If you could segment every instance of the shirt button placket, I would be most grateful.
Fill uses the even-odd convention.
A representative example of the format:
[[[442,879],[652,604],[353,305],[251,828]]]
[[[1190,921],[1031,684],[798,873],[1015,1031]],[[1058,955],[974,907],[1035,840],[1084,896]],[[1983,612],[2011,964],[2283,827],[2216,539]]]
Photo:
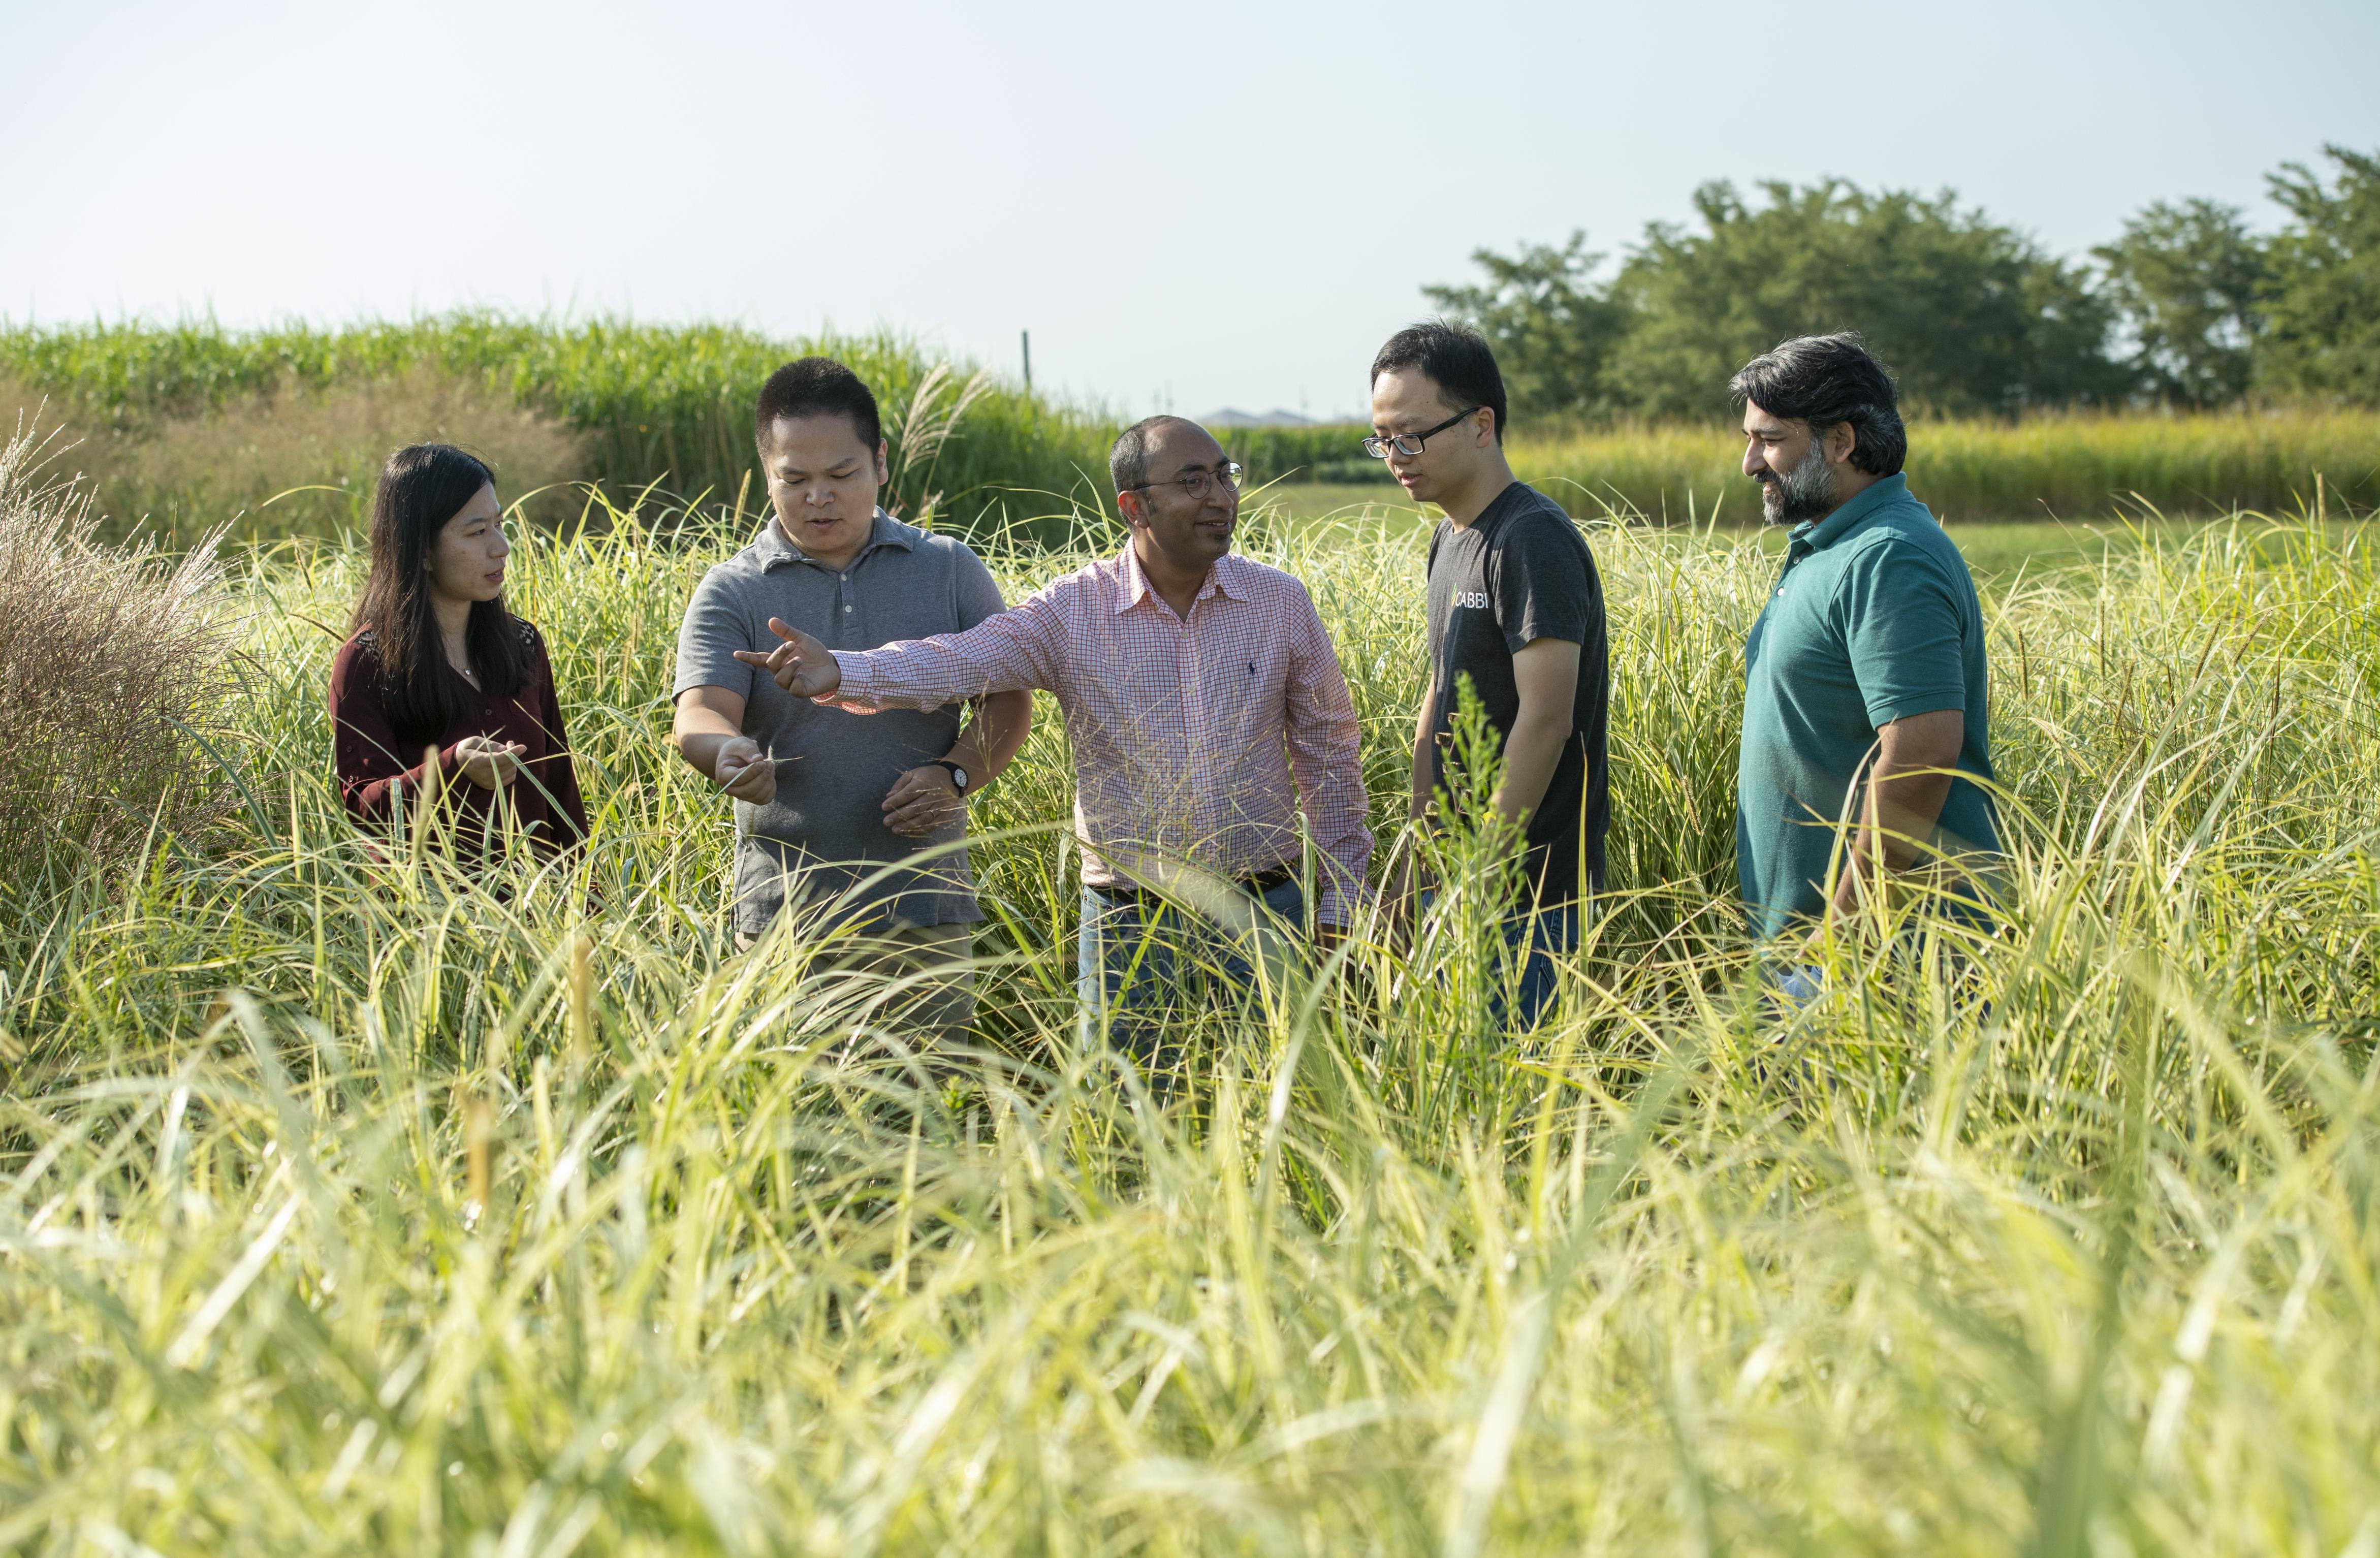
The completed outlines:
[[[1206,749],[1207,724],[1202,669],[1196,635],[1187,617],[1180,621],[1178,659],[1184,693],[1183,703],[1185,758],[1184,774],[1206,774],[1216,772]],[[1208,786],[1196,786],[1190,798],[1193,809],[1202,807]],[[1201,836],[1207,829],[1202,816],[1193,825]],[[1195,615],[1197,603],[1194,599],[1191,609]]]

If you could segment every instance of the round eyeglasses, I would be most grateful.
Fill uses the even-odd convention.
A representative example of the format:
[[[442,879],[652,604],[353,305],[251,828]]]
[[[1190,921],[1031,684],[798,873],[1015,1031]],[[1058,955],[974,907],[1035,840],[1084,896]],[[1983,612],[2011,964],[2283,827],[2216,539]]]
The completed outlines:
[[[1386,458],[1392,446],[1396,452],[1411,456],[1422,453],[1427,438],[1454,426],[1481,408],[1475,407],[1456,414],[1439,424],[1417,433],[1366,437],[1363,442],[1365,452],[1376,458]]]
[[[1244,467],[1235,462],[1227,462],[1217,471],[1195,470],[1176,478],[1164,481],[1146,482],[1121,490],[1127,492],[1144,492],[1168,485],[1180,486],[1190,500],[1198,501],[1207,497],[1214,483],[1219,481],[1226,491],[1237,493],[1245,474]]]

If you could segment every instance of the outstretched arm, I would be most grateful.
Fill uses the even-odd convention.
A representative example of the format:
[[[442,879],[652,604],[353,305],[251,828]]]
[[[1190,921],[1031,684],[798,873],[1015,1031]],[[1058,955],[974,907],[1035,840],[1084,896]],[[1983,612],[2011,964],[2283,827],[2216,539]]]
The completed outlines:
[[[861,713],[896,707],[928,711],[999,693],[1039,688],[1056,691],[1064,660],[1062,614],[1048,590],[962,632],[892,643],[868,651],[831,651],[818,639],[772,616],[769,625],[783,641],[770,652],[736,651],[736,658],[773,677],[790,694],[831,702]]]

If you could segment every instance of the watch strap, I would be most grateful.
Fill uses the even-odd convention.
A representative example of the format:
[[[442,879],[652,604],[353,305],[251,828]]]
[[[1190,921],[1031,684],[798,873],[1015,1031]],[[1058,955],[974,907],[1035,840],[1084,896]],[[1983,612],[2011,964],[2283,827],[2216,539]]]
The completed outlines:
[[[970,776],[963,766],[950,760],[933,760],[933,765],[942,767],[952,774],[956,791],[963,796],[971,788]]]

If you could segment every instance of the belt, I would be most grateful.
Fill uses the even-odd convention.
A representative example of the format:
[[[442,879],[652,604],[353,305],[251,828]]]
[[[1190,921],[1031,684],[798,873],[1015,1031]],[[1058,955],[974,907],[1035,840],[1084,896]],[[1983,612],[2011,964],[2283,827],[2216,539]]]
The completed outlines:
[[[1289,867],[1280,867],[1240,879],[1234,885],[1252,896],[1261,897],[1274,888],[1298,879],[1298,873]],[[1163,902],[1166,895],[1156,890],[1129,883],[1114,884],[1091,884],[1091,890],[1112,899],[1148,904]]]

